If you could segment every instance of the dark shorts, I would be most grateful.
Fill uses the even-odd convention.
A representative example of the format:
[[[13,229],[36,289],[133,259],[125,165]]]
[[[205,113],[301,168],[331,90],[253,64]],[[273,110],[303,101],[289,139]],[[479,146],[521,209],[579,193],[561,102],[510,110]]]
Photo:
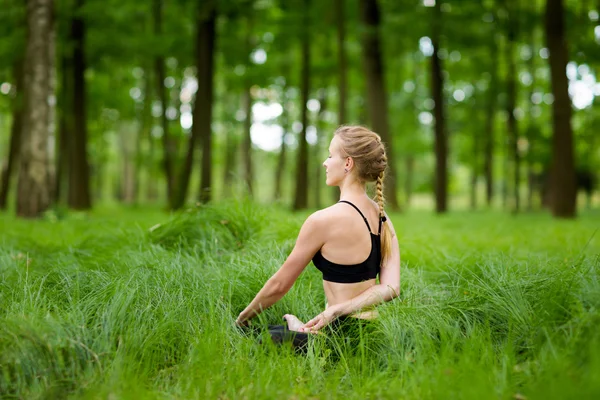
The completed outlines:
[[[359,348],[363,344],[369,343],[376,332],[376,321],[344,316],[335,320],[327,326],[320,330],[320,334],[314,334],[294,331],[290,331],[286,325],[270,325],[268,328],[268,335],[262,335],[258,342],[262,342],[265,338],[269,338],[274,344],[281,345],[289,345],[298,352],[306,352],[310,340],[324,340],[328,346],[337,352],[353,352]]]

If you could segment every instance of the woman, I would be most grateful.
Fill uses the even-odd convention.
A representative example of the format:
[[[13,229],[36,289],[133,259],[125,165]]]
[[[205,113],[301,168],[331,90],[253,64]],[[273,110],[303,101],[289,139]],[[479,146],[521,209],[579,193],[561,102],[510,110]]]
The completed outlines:
[[[400,284],[400,259],[399,248],[392,222],[386,218],[384,211],[383,183],[387,160],[383,143],[378,135],[361,126],[341,126],[335,133],[329,148],[329,156],[322,165],[326,168],[326,185],[340,187],[340,202],[309,216],[301,228],[295,247],[281,267],[265,284],[252,301],[239,315],[236,321],[237,326],[244,326],[252,318],[281,299],[289,290],[310,261],[323,273],[323,284],[327,302],[326,310],[304,324],[293,315],[285,314],[287,326],[271,329],[272,340],[279,341],[287,340],[280,335],[287,332],[315,333],[335,320],[356,321],[373,318],[376,314],[368,308],[398,297]],[[376,182],[376,202],[367,197],[365,182]],[[294,344],[304,344],[305,338]],[[296,340],[297,333],[291,339]],[[379,274],[379,285],[376,279]]]

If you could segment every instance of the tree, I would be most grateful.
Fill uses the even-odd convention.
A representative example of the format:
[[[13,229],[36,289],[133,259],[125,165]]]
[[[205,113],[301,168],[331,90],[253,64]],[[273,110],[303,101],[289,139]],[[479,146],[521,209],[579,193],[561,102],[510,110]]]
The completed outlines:
[[[27,0],[27,21],[28,33],[25,60],[25,102],[23,114],[23,127],[20,154],[20,166],[17,190],[17,215],[25,217],[37,217],[49,207],[51,199],[51,172],[48,146],[49,130],[50,106],[48,100],[50,93],[51,68],[53,64],[50,58],[52,53],[53,7],[53,0]]]
[[[193,120],[192,131],[188,143],[186,156],[178,184],[179,188],[171,206],[174,210],[182,207],[186,199],[194,157],[195,146],[199,141],[202,150],[200,193],[198,197],[200,202],[209,202],[211,195],[212,159],[212,133],[211,129],[214,79],[214,47],[216,36],[215,28],[217,15],[214,1],[205,1],[199,0],[196,15],[196,36],[195,61],[197,70],[198,88],[193,108]]]
[[[310,23],[309,18],[310,0],[304,0],[304,12],[303,16],[304,20],[301,37],[301,51],[302,55],[301,78],[301,117],[302,129],[299,139],[299,147],[297,155],[296,180],[294,207],[295,210],[304,209],[308,207],[308,143],[306,139],[307,126],[308,122],[307,104],[309,95],[310,85]]]
[[[0,189],[0,209],[5,210],[7,207],[7,200],[10,189],[12,177],[14,174],[14,167],[18,162],[19,151],[21,144],[20,138],[22,133],[23,105],[24,100],[22,95],[24,82],[23,81],[24,67],[23,58],[15,62],[13,69],[16,83],[16,96],[12,112],[13,116],[11,129],[9,149],[7,162],[2,171],[0,179],[1,184]]]
[[[572,107],[568,92],[568,81],[565,73],[568,57],[564,18],[565,11],[563,0],[547,0],[546,7],[545,26],[547,46],[549,50],[549,60],[551,76],[551,84],[554,101],[552,106],[553,114],[552,156],[550,176],[551,209],[554,216],[560,218],[571,218],[576,216],[576,194],[573,135],[571,124]]]
[[[384,190],[387,203],[392,210],[400,209],[397,196],[396,163],[394,145],[389,129],[388,112],[388,102],[386,88],[384,81],[384,68],[379,33],[381,21],[379,6],[377,0],[360,0],[360,12],[363,24],[362,45],[362,56],[367,85],[367,97],[369,116],[374,131],[379,134],[386,145],[387,152],[388,168],[386,183]]]
[[[198,21],[198,44],[196,63],[198,74],[198,89],[194,106],[193,125],[192,129],[196,131],[196,136],[201,138],[202,155],[201,168],[201,177],[199,199],[200,203],[206,203],[211,199],[212,173],[212,114],[214,79],[214,58],[215,52],[214,47],[215,41],[216,9],[213,1],[207,1],[200,0],[200,13]]]
[[[68,203],[71,208],[82,210],[91,208],[89,173],[89,165],[87,153],[87,113],[86,100],[87,93],[85,76],[86,66],[85,47],[86,25],[82,14],[85,0],[76,0],[76,11],[71,23],[71,37],[73,48],[73,98],[72,108],[73,116],[73,131],[71,132],[69,153],[69,180]]]
[[[159,101],[161,105],[161,113],[160,118],[162,130],[163,159],[162,163],[167,185],[167,198],[170,203],[173,196],[175,182],[174,171],[174,159],[176,155],[176,150],[174,141],[169,132],[169,122],[167,118],[167,114],[168,102],[164,83],[166,78],[164,57],[161,53],[154,57],[154,69],[156,80],[156,88]],[[163,0],[153,0],[153,10],[154,34],[159,38],[161,38],[163,26],[162,20],[163,8]]]
[[[506,86],[507,97],[506,106],[508,139],[510,152],[506,156],[508,158],[512,156],[514,201],[513,208],[514,212],[520,212],[520,156],[518,148],[518,127],[515,112],[517,96],[516,64],[515,55],[515,47],[517,32],[517,10],[515,4],[509,0],[504,3],[507,9],[507,19],[506,56],[506,60],[508,67],[506,79]],[[509,177],[506,177],[507,182]]]
[[[435,4],[434,9],[432,32],[432,40],[433,52],[431,58],[431,80],[432,96],[434,103],[434,122],[435,142],[434,146],[436,159],[435,178],[435,187],[436,213],[443,213],[447,211],[447,191],[448,179],[447,175],[448,139],[446,131],[444,101],[443,93],[444,81],[442,73],[442,61],[439,55],[442,17],[441,12],[441,1],[437,0]]]

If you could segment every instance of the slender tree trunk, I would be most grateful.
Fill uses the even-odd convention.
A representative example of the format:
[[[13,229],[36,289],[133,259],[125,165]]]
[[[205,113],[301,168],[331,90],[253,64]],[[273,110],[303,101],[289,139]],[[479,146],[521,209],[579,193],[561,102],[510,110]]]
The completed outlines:
[[[12,121],[8,157],[6,165],[2,168],[2,175],[0,179],[1,184],[0,189],[0,210],[6,210],[8,203],[8,195],[11,187],[11,183],[15,167],[19,161],[19,154],[21,143],[20,138],[22,134],[23,111],[24,95],[23,97],[24,87],[24,69],[25,67],[23,57],[15,63],[13,70],[15,79],[16,95],[12,112]]]
[[[533,109],[531,100],[532,96],[535,91],[535,86],[536,82],[535,75],[536,66],[535,61],[535,33],[536,29],[534,26],[531,36],[530,42],[531,56],[528,62],[529,72],[532,78],[531,89],[528,93],[527,98],[527,115],[530,116],[527,123],[526,133],[526,137],[528,145],[526,158],[527,166],[527,210],[532,212],[533,208],[534,180],[534,163],[535,137],[536,124],[533,116],[532,109]],[[534,5],[534,11],[538,11],[537,6]]]
[[[405,161],[406,165],[406,176],[405,183],[406,205],[407,210],[410,206],[412,195],[414,176],[414,165],[415,161],[414,156],[408,154]]]
[[[59,130],[57,136],[56,172],[54,194],[54,202],[66,204],[65,188],[67,190],[69,184],[68,179],[69,165],[71,164],[69,150],[69,143],[70,139],[73,135],[73,102],[72,98],[73,92],[73,60],[71,51],[63,47],[61,61],[61,85],[59,99]]]
[[[89,176],[90,178],[87,148],[86,91],[85,72],[86,68],[85,51],[85,24],[81,16],[76,13],[72,21],[71,30],[71,36],[73,47],[73,108],[74,128],[71,143],[70,152],[69,179],[69,189],[68,202],[69,206],[75,209],[91,209],[90,187]],[[76,0],[76,8],[79,12],[84,6],[84,0]]]
[[[164,83],[166,76],[164,58],[162,54],[155,57],[154,62],[154,69],[156,77],[156,89],[159,101],[161,105],[161,114],[160,119],[162,130],[163,159],[162,163],[167,185],[167,200],[169,204],[172,198],[175,184],[174,171],[174,165],[173,160],[176,153],[175,144],[169,132],[169,122],[167,116],[167,110],[169,103]],[[162,16],[163,0],[153,0],[154,34],[160,39],[162,35]]]
[[[192,131],[188,143],[186,155],[182,169],[181,178],[178,183],[179,189],[171,205],[174,210],[182,207],[186,200],[194,157],[195,146],[199,141],[202,147],[202,164],[199,201],[204,202],[210,201],[211,173],[211,161],[212,156],[211,149],[211,128],[213,88],[213,71],[216,13],[214,1],[201,1],[198,3],[197,24],[196,51],[195,59],[198,71],[198,89],[194,103]]]
[[[367,106],[373,130],[379,134],[386,145],[388,165],[386,184],[384,188],[386,200],[391,210],[399,210],[399,204],[397,194],[396,162],[394,144],[389,130],[388,113],[388,102],[384,77],[383,59],[379,35],[380,27],[380,12],[377,0],[360,0],[360,11],[362,22],[365,26],[362,38],[363,62],[367,84]]]
[[[472,150],[473,162],[471,178],[470,199],[470,205],[472,210],[477,210],[477,186],[480,170],[480,160],[479,156],[481,152],[480,147],[480,142],[479,133],[480,132],[476,131],[473,136],[473,146]]]
[[[506,4],[508,11],[507,41],[506,48],[506,61],[508,66],[507,77],[507,100],[506,104],[508,140],[513,169],[513,212],[519,213],[520,209],[520,168],[521,162],[518,147],[518,126],[514,112],[516,107],[517,91],[515,49],[514,50],[517,33],[517,10],[514,3],[508,0]]]
[[[200,0],[200,13],[198,19],[198,34],[196,63],[198,71],[198,89],[194,106],[193,115],[194,122],[192,129],[201,140],[202,152],[201,173],[200,192],[198,198],[201,203],[205,203],[211,200],[212,174],[212,129],[211,131],[214,78],[214,46],[216,33],[215,29],[216,21],[216,4],[212,1]]]
[[[323,119],[327,106],[326,88],[321,88],[318,92],[318,100],[320,104],[320,108],[316,118],[315,125],[317,132],[317,140],[314,147],[313,158],[316,161],[313,163],[314,169],[314,208],[321,208],[321,194],[323,185],[322,176],[323,167],[321,163],[317,162],[320,158],[323,152],[322,150],[325,138],[325,131],[323,128],[324,123]]]
[[[275,173],[275,187],[274,198],[276,202],[282,199],[282,179],[286,164],[286,147],[285,139],[289,126],[289,120],[287,108],[287,94],[286,96],[287,85],[282,88],[282,96],[281,103],[283,110],[280,119],[282,130],[281,146]],[[286,76],[289,76],[289,68],[286,68]]]
[[[225,133],[224,159],[223,178],[223,197],[226,198],[231,196],[233,192],[232,188],[233,184],[233,177],[235,173],[237,164],[236,162],[237,148],[238,150],[236,135],[234,129],[228,128]],[[225,101],[225,105],[236,104],[234,96],[226,95]],[[228,118],[227,115],[231,115],[235,113],[236,108],[229,110],[226,105],[223,110],[224,116],[222,117]]]
[[[302,130],[299,140],[299,147],[297,155],[296,180],[296,185],[294,205],[294,210],[304,209],[308,207],[308,144],[306,139],[307,123],[308,125],[307,104],[309,95],[310,85],[310,22],[309,18],[310,4],[310,0],[304,0],[304,22],[302,30],[301,47],[302,51],[301,82],[301,116]]]
[[[551,167],[551,205],[553,216],[560,218],[573,218],[576,214],[576,194],[573,135],[571,124],[572,107],[568,92],[568,82],[565,71],[568,59],[567,41],[564,22],[565,10],[562,0],[547,0],[546,7],[546,38],[549,51],[549,60],[551,75],[551,86],[554,97],[553,112],[552,160]]]
[[[434,101],[435,133],[435,146],[434,144],[436,159],[435,187],[436,209],[436,213],[445,213],[447,210],[447,190],[448,174],[447,170],[448,142],[446,127],[443,91],[444,84],[442,72],[443,71],[442,62],[438,54],[440,43],[442,17],[441,12],[440,1],[437,1],[434,8],[432,43],[433,47],[433,53],[431,58],[432,88],[432,97]]]
[[[338,75],[339,79],[338,84],[338,95],[339,99],[338,106],[338,125],[343,125],[348,123],[346,114],[347,106],[347,73],[348,69],[347,56],[345,44],[346,33],[345,18],[346,20],[345,3],[346,0],[335,0],[336,13],[337,33],[338,63]],[[340,196],[340,192],[338,187],[331,187],[331,197],[333,202],[337,202]]]
[[[244,138],[242,144],[242,152],[244,167],[244,181],[248,195],[252,198],[254,194],[253,187],[253,176],[252,153],[252,142],[250,133],[252,121],[252,96],[250,91],[250,87],[248,84],[244,92],[243,100],[245,112],[245,118],[243,126],[244,134]]]
[[[338,94],[339,98],[338,109],[338,125],[342,125],[347,123],[346,111],[347,91],[347,68],[348,70],[345,42],[346,31],[345,26],[345,0],[335,0],[337,29],[338,64],[338,75],[339,79],[338,84]]]
[[[20,165],[17,189],[17,215],[24,217],[37,217],[47,209],[51,200],[51,190],[50,163],[48,146],[50,109],[49,102],[51,73],[50,69],[53,64],[50,58],[51,54],[52,22],[54,4],[52,0],[27,0],[27,27],[28,31],[25,61],[25,85],[24,90],[25,100],[23,118],[23,127],[20,150]]]
[[[488,90],[488,96],[486,114],[486,119],[484,151],[484,171],[486,186],[486,203],[489,208],[492,204],[494,193],[494,181],[493,166],[494,160],[495,138],[494,131],[496,108],[497,86],[497,62],[498,60],[495,39],[492,33],[492,38],[490,50],[491,55],[490,74],[490,84]]]

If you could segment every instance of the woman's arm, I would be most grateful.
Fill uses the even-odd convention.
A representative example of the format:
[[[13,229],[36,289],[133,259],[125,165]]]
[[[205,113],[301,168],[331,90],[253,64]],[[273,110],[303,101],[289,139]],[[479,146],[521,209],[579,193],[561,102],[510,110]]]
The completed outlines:
[[[390,257],[386,261],[385,265],[382,266],[380,274],[380,283],[373,286],[351,299],[331,306],[308,322],[302,327],[301,331],[306,331],[315,332],[328,324],[338,317],[351,314],[362,309],[389,301],[399,296],[400,290],[400,254],[398,242],[391,221],[388,219],[386,223],[390,224],[392,236],[392,244]]]
[[[236,321],[236,324],[243,325],[250,319],[261,313],[261,312],[274,304],[286,294],[317,251],[321,248],[325,241],[325,236],[328,229],[323,229],[324,223],[324,218],[323,211],[319,211],[308,217],[301,229],[294,248],[286,260],[280,268],[264,285],[249,305],[241,312]]]

